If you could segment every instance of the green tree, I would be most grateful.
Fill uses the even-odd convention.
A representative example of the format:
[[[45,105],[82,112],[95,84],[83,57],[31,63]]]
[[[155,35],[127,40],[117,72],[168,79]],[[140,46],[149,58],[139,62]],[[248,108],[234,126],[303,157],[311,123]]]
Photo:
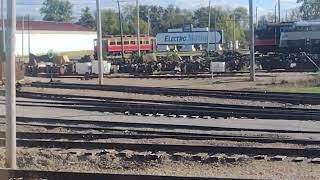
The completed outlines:
[[[77,24],[81,25],[88,28],[93,29],[96,27],[95,19],[93,15],[91,14],[90,9],[89,7],[85,7],[87,8],[82,9],[82,13],[79,20]]]
[[[320,0],[297,0],[297,3],[302,3],[301,8],[300,6],[300,11],[302,15],[302,18],[307,20],[320,18]]]
[[[41,15],[43,16],[43,20],[48,21],[68,22],[69,22],[73,19],[72,14],[72,4],[67,0],[45,0],[43,4],[43,6],[40,10]]]
[[[113,35],[120,34],[119,23],[118,17],[118,13],[116,11],[109,9],[104,9],[106,10],[102,10],[101,14],[102,16],[101,21],[102,19],[102,30],[104,35]]]

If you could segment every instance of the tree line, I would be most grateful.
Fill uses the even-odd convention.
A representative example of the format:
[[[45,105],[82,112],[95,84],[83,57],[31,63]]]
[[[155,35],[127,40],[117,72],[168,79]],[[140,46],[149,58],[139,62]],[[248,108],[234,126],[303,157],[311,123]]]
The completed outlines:
[[[169,5],[168,7],[141,5],[140,8],[140,32],[146,34],[148,29],[148,13],[150,16],[150,31],[151,35],[155,35],[160,32],[165,32],[170,28],[178,28],[188,24],[192,24],[196,27],[208,27],[209,7],[202,7],[192,11]],[[246,34],[248,27],[248,12],[246,8],[240,7],[233,9],[228,9],[218,6],[216,6],[211,9],[211,28],[217,27],[216,28],[224,31],[225,38],[226,42],[232,40],[234,35],[236,39],[245,42],[247,38]],[[44,20],[49,21],[56,21],[73,22],[77,21],[78,24],[93,29],[96,27],[94,12],[87,7],[83,9],[80,18],[76,20],[73,16],[72,10],[73,6],[68,0],[45,0],[43,6],[40,10]],[[298,9],[294,9],[289,15],[292,20],[300,18],[301,19],[311,19],[320,18],[320,0],[297,0],[301,5]],[[109,9],[102,9],[102,29],[104,35],[116,35],[120,34],[119,14],[117,10]],[[126,5],[121,8],[121,16],[124,34],[136,34],[137,18],[136,7],[131,5]],[[262,16],[260,20],[269,21],[273,21],[274,18],[271,14],[266,16]]]

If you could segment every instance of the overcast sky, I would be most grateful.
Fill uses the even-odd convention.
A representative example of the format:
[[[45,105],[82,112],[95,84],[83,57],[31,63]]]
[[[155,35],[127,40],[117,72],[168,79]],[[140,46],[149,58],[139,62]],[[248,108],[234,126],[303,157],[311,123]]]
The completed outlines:
[[[170,4],[172,4],[181,8],[188,9],[192,9],[190,10],[196,9],[200,7],[207,6],[209,0],[140,0],[140,4],[145,5],[158,5],[166,7]],[[17,0],[17,12],[18,16],[31,14],[30,15],[35,17],[40,18],[40,14],[39,11],[41,7],[44,0]],[[270,12],[274,12],[274,8],[277,0],[252,0],[259,9],[258,14],[262,15]],[[248,7],[248,0],[211,0],[212,4],[216,4],[220,6],[223,6],[227,8],[232,8],[240,6]],[[95,9],[95,0],[69,0],[74,6],[74,15],[77,16],[79,15],[80,11],[83,7],[88,6],[93,10]],[[284,15],[286,10],[288,10],[297,7],[296,0],[281,0],[282,6],[282,14]],[[101,5],[102,3],[103,8],[117,8],[116,0],[101,0]],[[136,0],[120,0],[122,5],[129,4],[135,4]]]

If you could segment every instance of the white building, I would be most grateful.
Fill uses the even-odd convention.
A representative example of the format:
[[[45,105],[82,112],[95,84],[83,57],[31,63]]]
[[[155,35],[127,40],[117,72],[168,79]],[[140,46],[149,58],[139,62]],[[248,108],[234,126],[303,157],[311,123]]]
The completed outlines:
[[[30,34],[30,52],[37,55],[46,54],[50,50],[56,53],[63,52],[77,51],[92,50],[94,49],[94,40],[97,37],[96,32],[89,29],[76,24],[60,22],[38,21],[24,21],[24,31],[22,31],[23,24],[21,20],[17,22],[16,49],[17,56],[22,56],[22,49],[24,50],[23,52],[24,56],[27,56],[29,52],[29,32]],[[23,45],[22,43],[22,39],[24,39]]]

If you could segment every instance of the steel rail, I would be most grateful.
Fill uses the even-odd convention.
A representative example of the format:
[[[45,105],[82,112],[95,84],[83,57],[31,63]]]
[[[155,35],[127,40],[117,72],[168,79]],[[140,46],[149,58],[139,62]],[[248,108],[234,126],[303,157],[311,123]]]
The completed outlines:
[[[139,99],[119,98],[103,97],[93,96],[77,95],[55,94],[45,93],[23,92],[18,92],[17,95],[21,97],[35,99],[39,99],[52,100],[52,99],[60,101],[86,102],[104,103],[109,102],[121,102],[132,103],[132,102],[136,104],[139,103],[150,103],[159,104],[178,105],[182,105],[206,107],[210,107],[215,108],[219,107],[236,108],[247,108],[259,110],[277,110],[279,109],[288,111],[292,112],[296,112],[299,111],[316,113],[320,114],[320,109],[308,109],[294,108],[272,107],[251,106],[247,105],[243,105],[221,104],[211,103],[195,102],[191,102],[169,101],[153,100],[143,99]],[[24,101],[19,101],[22,102]]]
[[[252,156],[259,155],[266,155],[271,156],[280,155],[292,157],[305,157],[309,158],[320,157],[320,152],[319,148],[275,148],[255,147],[223,146],[201,145],[175,144],[156,144],[150,143],[146,144],[136,143],[107,143],[103,142],[81,141],[68,141],[45,139],[38,140],[22,139],[17,139],[17,144],[19,147],[34,148],[36,147],[47,148],[78,149],[94,150],[113,149],[119,151],[126,150],[130,150],[140,152],[162,152],[173,153],[180,152],[196,154],[199,153],[217,154],[236,155],[248,155]],[[5,145],[5,139],[0,139],[0,145],[3,146]]]
[[[284,143],[289,144],[310,145],[320,145],[320,140],[300,139],[291,139],[271,138],[247,136],[242,136],[220,135],[211,135],[193,134],[183,135],[179,133],[158,134],[157,135],[155,131],[153,134],[119,134],[107,132],[101,133],[59,133],[37,132],[17,132],[17,137],[21,139],[48,139],[57,140],[61,139],[68,140],[82,140],[89,141],[114,138],[115,139],[164,139],[162,138],[185,140],[217,140],[222,141],[243,142],[266,143]],[[5,138],[5,132],[0,132],[0,138]]]
[[[299,134],[320,134],[320,131],[314,131],[292,130],[268,129],[241,128],[223,127],[214,126],[186,125],[176,124],[144,123],[140,123],[118,122],[102,121],[92,120],[79,120],[44,118],[17,117],[17,125],[26,125],[42,127],[46,127],[50,129],[61,127],[68,128],[83,130],[83,129],[104,130],[118,130],[111,127],[119,127],[126,128],[127,131],[133,128],[148,129],[156,129],[175,130],[179,129],[186,130],[191,130],[212,131],[221,131],[252,132],[256,132],[281,133],[285,133],[292,134],[290,133]],[[141,131],[133,130],[141,133],[151,133],[155,131],[139,130]],[[5,123],[0,121],[0,124]],[[89,126],[82,126],[87,125]]]
[[[297,120],[316,121],[320,120],[320,112],[315,110],[311,111],[307,111],[287,108],[288,109],[283,108],[255,109],[248,108],[244,106],[232,107],[224,106],[224,105],[212,107],[202,106],[194,106],[186,104],[187,105],[180,104],[176,105],[170,104],[153,104],[141,103],[119,102],[102,102],[94,101],[84,100],[80,102],[72,101],[74,102],[31,102],[31,104],[25,103],[19,103],[19,105],[26,106],[35,106],[61,108],[76,109],[89,111],[110,112],[129,112],[134,113],[155,114],[159,113],[167,115],[177,115],[200,116],[222,117],[253,118],[268,119]],[[50,95],[50,97],[43,97],[38,96],[33,98],[52,100],[59,100],[52,97],[55,95]],[[26,97],[31,97],[29,96],[23,96]]]
[[[1,169],[0,170],[0,179],[4,180],[7,179],[38,179],[61,180],[86,180],[90,179],[95,180],[104,180],[108,179],[117,180],[217,180],[240,179],[238,178],[231,178],[209,177],[202,177],[180,176],[169,176],[145,175],[123,174],[98,173],[69,172],[61,171],[47,171],[25,170],[2,169]]]
[[[298,94],[292,93],[272,93],[264,92],[242,91],[218,91],[212,90],[190,89],[171,88],[151,87],[146,87],[111,85],[107,85],[99,86],[91,84],[79,84],[57,83],[49,83],[35,82],[30,86],[34,87],[51,88],[74,89],[100,90],[105,91],[111,91],[132,93],[151,94],[173,95],[176,96],[200,96],[205,97],[226,98],[233,99],[254,100],[273,101],[280,102],[284,102],[296,104],[320,104],[320,95],[318,94],[304,93],[306,94],[296,93]]]

